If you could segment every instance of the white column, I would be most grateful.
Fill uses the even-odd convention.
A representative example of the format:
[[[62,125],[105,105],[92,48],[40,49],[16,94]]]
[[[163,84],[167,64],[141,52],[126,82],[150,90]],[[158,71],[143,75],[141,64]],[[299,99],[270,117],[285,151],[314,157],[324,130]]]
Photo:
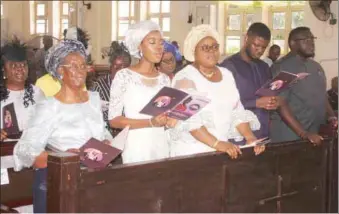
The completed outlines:
[[[118,28],[117,24],[118,22],[118,5],[117,1],[112,1],[112,5],[111,16],[112,27],[111,36],[112,41],[116,41],[117,40]]]
[[[52,31],[49,31],[48,35],[52,35],[57,38],[60,38],[61,33],[60,30],[60,1],[53,1],[51,2],[52,8]],[[50,27],[49,28],[50,30]]]
[[[139,2],[140,4],[140,21],[147,20],[147,1],[141,1]],[[152,3],[151,0],[150,3]]]
[[[218,20],[217,26],[217,30],[220,36],[220,52],[222,56],[224,52],[225,40],[225,5],[226,3],[222,1],[219,1],[218,4],[218,11],[217,16],[218,16],[217,20]]]
[[[84,8],[81,1],[77,1],[76,7],[77,13],[77,27],[82,28],[84,27]]]

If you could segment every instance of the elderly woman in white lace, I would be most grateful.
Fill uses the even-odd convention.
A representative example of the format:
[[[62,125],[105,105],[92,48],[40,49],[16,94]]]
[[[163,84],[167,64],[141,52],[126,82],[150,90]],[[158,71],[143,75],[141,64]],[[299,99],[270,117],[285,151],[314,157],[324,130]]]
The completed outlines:
[[[108,119],[112,128],[123,128],[128,125],[130,126],[127,143],[125,144],[125,148],[122,154],[123,163],[131,163],[135,162],[156,160],[169,157],[169,149],[164,129],[164,127],[169,119],[163,114],[153,117],[139,113],[142,109],[154,96],[159,90],[165,86],[170,86],[170,80],[168,76],[160,72],[156,69],[155,64],[160,62],[164,51],[162,33],[159,26],[155,23],[151,21],[143,21],[130,26],[126,34],[125,40],[125,44],[132,56],[140,59],[137,64],[121,70],[117,72],[111,86]]]
[[[184,42],[184,55],[187,60],[193,62],[177,73],[172,82],[172,86],[190,93],[196,93],[208,97],[211,101],[208,105],[197,114],[186,121],[171,121],[175,124],[175,128],[169,131],[171,154],[172,157],[214,151],[222,151],[228,153],[233,158],[237,158],[241,152],[238,146],[228,141],[232,138],[240,142],[244,137],[247,143],[253,142],[256,138],[252,131],[260,128],[260,123],[253,113],[244,109],[240,101],[238,91],[233,77],[231,72],[224,68],[216,66],[220,56],[219,47],[219,37],[217,32],[208,25],[200,25],[191,29]],[[254,148],[256,154],[262,153],[266,147],[260,146]]]
[[[91,137],[107,143],[111,142],[112,137],[106,128],[101,109],[100,95],[96,92],[83,91],[85,83],[88,67],[85,60],[86,56],[85,48],[80,42],[73,40],[64,40],[49,49],[45,59],[45,63],[47,71],[61,82],[61,89],[57,94],[44,100],[36,105],[34,117],[29,120],[27,128],[14,148],[14,152],[15,171],[21,170],[24,167],[29,167],[33,166],[36,170],[33,187],[33,207],[35,213],[46,213],[46,192],[47,162],[48,153],[45,149],[57,152],[67,151],[77,153],[80,147],[84,145]]]

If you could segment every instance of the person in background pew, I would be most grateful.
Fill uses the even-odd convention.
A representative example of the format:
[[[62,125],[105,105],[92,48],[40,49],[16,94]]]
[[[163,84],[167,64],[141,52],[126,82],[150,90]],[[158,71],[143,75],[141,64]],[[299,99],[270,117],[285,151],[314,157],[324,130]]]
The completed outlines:
[[[0,62],[1,66],[0,85],[0,92],[1,118],[3,117],[3,107],[11,103],[14,103],[15,114],[18,121],[19,130],[24,130],[27,126],[27,122],[36,103],[43,99],[44,97],[43,93],[29,81],[28,76],[29,71],[27,61],[27,48],[25,44],[21,44],[19,40],[16,38],[13,40],[6,43],[1,49],[1,60]],[[7,133],[3,129],[3,123],[1,119],[1,141],[5,140],[7,137]]]
[[[181,53],[180,54],[180,49],[179,45],[177,41],[172,41],[171,43],[176,49],[176,54],[174,55],[176,59],[177,68],[179,67],[180,69],[183,65],[183,57]]]
[[[130,163],[155,160],[169,157],[169,150],[165,133],[165,126],[168,118],[166,114],[162,114],[154,117],[139,113],[146,104],[165,86],[170,86],[170,80],[168,76],[157,71],[155,64],[160,62],[163,54],[164,46],[163,48],[164,41],[162,33],[158,24],[148,20],[131,25],[126,34],[124,42],[131,55],[140,59],[137,64],[121,70],[117,72],[111,86],[108,117],[111,127],[121,129],[130,125],[130,129],[125,149],[122,153],[122,157],[123,163]]]
[[[30,119],[27,127],[24,131],[21,138],[15,146],[13,152],[15,166],[13,170],[18,171],[25,167],[29,167],[33,166],[36,169],[34,177],[33,192],[33,207],[35,213],[46,213],[46,191],[47,163],[48,151],[61,152],[69,152],[78,153],[80,147],[84,145],[89,139],[94,138],[109,144],[113,138],[106,128],[101,109],[100,97],[97,92],[83,91],[87,73],[86,52],[84,47],[81,42],[74,40],[64,40],[50,48],[46,56],[45,65],[47,69],[53,77],[59,79],[61,83],[61,88],[55,96],[47,98],[41,102],[39,102],[34,110],[36,112],[35,116]]]
[[[61,88],[61,84],[59,80],[58,79],[53,77],[49,72],[38,79],[35,84],[38,87],[43,91],[46,97],[50,97],[53,96],[58,93],[58,92]],[[65,38],[63,39],[80,41],[84,46],[86,50],[86,55],[87,53],[86,59],[87,63],[90,60],[88,56],[89,56],[90,52],[89,41],[89,35],[85,31],[80,28],[74,27],[64,30],[64,34]],[[86,90],[86,86],[85,85],[84,90]]]
[[[130,66],[131,62],[131,57],[128,50],[124,45],[124,44],[114,40],[111,44],[109,54],[110,72],[104,76],[100,77],[98,80],[93,83],[91,90],[99,92],[102,104],[103,110],[104,119],[107,124],[107,128],[111,133],[114,137],[121,129],[113,129],[109,126],[108,117],[108,107],[110,96],[110,92],[111,84],[117,71]]]
[[[49,48],[51,48],[53,45],[53,37],[49,35],[44,35],[43,38],[43,48],[39,49],[35,54],[34,61],[36,75],[37,79],[47,74],[47,72],[44,64],[45,58],[45,56]]]
[[[164,52],[161,60],[158,67],[159,71],[167,75],[171,80],[174,76],[174,73],[176,70],[177,65],[176,60],[176,50],[175,46],[170,43],[166,41],[164,43]]]
[[[270,135],[273,141],[293,141],[304,137],[309,133],[318,133],[321,125],[326,123],[326,118],[335,127],[337,127],[338,122],[335,114],[328,100],[326,89],[326,78],[325,73],[320,64],[312,59],[315,55],[315,45],[314,40],[316,39],[308,27],[298,27],[291,31],[288,38],[288,43],[291,51],[279,60],[270,68],[273,75],[277,75],[280,71],[285,71],[296,74],[301,73],[307,73],[309,74],[305,79],[301,80],[296,84],[279,94],[289,105],[293,114],[298,118],[304,131],[300,133],[296,132],[288,126],[280,115],[274,114],[271,115],[271,120],[272,122]]]
[[[184,54],[185,58],[194,63],[187,66],[176,74],[172,81],[172,87],[180,89],[189,93],[204,95],[212,101],[199,112],[185,121],[169,121],[170,126],[175,128],[169,130],[171,154],[171,157],[214,151],[220,151],[225,152],[232,158],[237,158],[241,153],[239,146],[228,141],[232,138],[238,140],[245,138],[246,143],[251,143],[257,139],[252,131],[260,129],[260,124],[257,118],[251,111],[245,110],[240,100],[239,93],[232,75],[230,71],[217,65],[220,55],[219,45],[220,41],[219,35],[215,29],[208,25],[199,25],[191,29],[184,42]],[[254,149],[256,155],[264,152],[265,146],[256,146]]]
[[[264,63],[265,62],[270,68],[274,62],[278,59],[281,53],[281,47],[275,44],[270,47],[268,56],[263,59]]]
[[[253,23],[249,28],[245,37],[244,45],[238,54],[237,53],[225,59],[220,65],[230,70],[233,74],[240,93],[240,97],[245,108],[254,112],[258,118],[261,124],[261,129],[254,132],[258,138],[270,136],[273,131],[273,127],[270,126],[270,114],[274,114],[276,110],[282,117],[286,123],[293,131],[297,135],[312,142],[317,144],[321,143],[322,137],[315,132],[312,131],[308,132],[299,122],[294,115],[289,105],[282,96],[259,96],[255,94],[260,87],[272,78],[272,74],[269,70],[268,65],[260,59],[269,43],[271,38],[271,33],[269,28],[265,24],[257,22],[259,23]],[[273,138],[272,142],[288,141],[288,139]],[[278,128],[276,131],[281,132]]]
[[[331,84],[331,89],[327,91],[329,101],[333,110],[336,112],[336,116],[338,112],[338,76],[337,76],[333,78],[332,77]]]

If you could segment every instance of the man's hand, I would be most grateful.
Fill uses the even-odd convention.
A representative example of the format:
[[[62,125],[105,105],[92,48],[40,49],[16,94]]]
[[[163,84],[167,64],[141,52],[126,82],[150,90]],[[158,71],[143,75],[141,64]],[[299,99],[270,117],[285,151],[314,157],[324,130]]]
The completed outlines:
[[[304,137],[303,138],[303,139],[307,139],[308,140],[312,143],[316,145],[320,145],[323,139],[323,137],[319,135],[314,133],[308,133],[310,132],[306,133]]]
[[[256,100],[256,107],[258,108],[262,108],[268,110],[273,110],[277,109],[279,105],[278,100],[279,99],[275,96],[265,96],[267,97],[262,97]]]
[[[328,120],[328,121],[333,129],[337,129],[338,127],[338,121],[337,117],[333,116],[335,117],[330,117]]]

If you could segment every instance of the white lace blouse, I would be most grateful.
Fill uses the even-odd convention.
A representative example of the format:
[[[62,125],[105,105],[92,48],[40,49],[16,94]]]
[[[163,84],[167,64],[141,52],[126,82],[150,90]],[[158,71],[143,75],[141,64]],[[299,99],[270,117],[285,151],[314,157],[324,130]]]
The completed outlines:
[[[132,119],[150,119],[151,116],[139,113],[143,108],[159,91],[159,90],[165,86],[170,86],[170,80],[168,76],[160,72],[157,77],[147,77],[140,74],[127,68],[126,68],[119,71],[115,76],[112,83],[110,93],[110,98],[108,120],[112,120],[116,117],[121,116],[123,112],[125,117]],[[128,137],[123,153],[122,152],[123,163],[131,163],[143,161],[148,161],[161,159],[169,157],[169,149],[164,128],[162,127],[150,127],[148,128],[142,128],[129,130]]]
[[[212,82],[203,77],[201,73],[196,68],[191,65],[188,65],[182,70],[178,72],[172,81],[172,86],[190,93],[196,93],[208,97],[211,101],[208,105],[197,114],[186,121],[179,121],[174,129],[169,130],[169,136],[171,155],[173,157],[183,155],[187,155],[205,152],[215,151],[216,150],[196,140],[189,132],[204,126],[220,141],[226,141],[229,139],[234,139],[238,141],[244,140],[236,128],[241,123],[249,122],[252,130],[257,130],[260,128],[260,124],[256,116],[251,111],[245,110],[240,100],[239,93],[234,80],[232,73],[228,70],[222,67],[218,67],[222,75],[222,80],[219,82]]]
[[[18,171],[25,167],[31,167],[35,160],[35,158],[45,150],[46,146],[55,151],[65,151],[72,148],[78,149],[88,141],[92,137],[102,141],[106,139],[112,141],[112,137],[105,127],[101,109],[100,98],[98,92],[89,92],[89,99],[86,103],[68,104],[62,103],[53,97],[49,97],[36,105],[34,116],[28,122],[27,128],[25,129],[21,138],[16,145],[13,152],[15,165],[14,169]]]

